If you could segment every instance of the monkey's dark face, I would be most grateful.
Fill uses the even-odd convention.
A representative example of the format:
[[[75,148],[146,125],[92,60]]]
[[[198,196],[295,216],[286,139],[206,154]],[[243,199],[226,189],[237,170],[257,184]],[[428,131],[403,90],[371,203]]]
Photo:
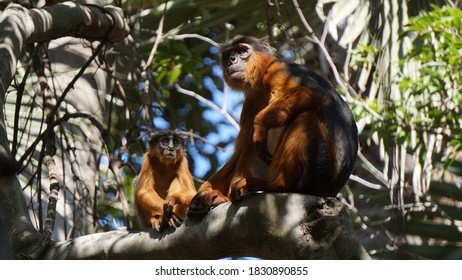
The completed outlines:
[[[186,148],[186,141],[185,136],[178,133],[174,131],[165,131],[159,133],[152,137],[149,143],[150,144],[150,148],[155,150],[159,158],[163,160],[171,161],[175,161],[180,159],[184,156],[184,152]]]
[[[175,159],[179,150],[181,150],[183,147],[180,140],[176,137],[170,136],[165,136],[167,137],[160,138],[158,144],[158,148],[161,152],[164,158],[169,159]]]
[[[228,85],[234,89],[246,92],[248,88],[255,86],[254,82],[258,80],[255,70],[258,66],[254,61],[258,55],[264,55],[273,56],[275,53],[273,48],[266,42],[251,36],[236,35],[235,37],[221,44],[221,60],[224,80]]]
[[[245,72],[246,64],[253,53],[253,48],[251,45],[244,43],[240,43],[225,49],[222,49],[222,65],[223,73],[225,80],[231,83],[241,83],[245,81]]]

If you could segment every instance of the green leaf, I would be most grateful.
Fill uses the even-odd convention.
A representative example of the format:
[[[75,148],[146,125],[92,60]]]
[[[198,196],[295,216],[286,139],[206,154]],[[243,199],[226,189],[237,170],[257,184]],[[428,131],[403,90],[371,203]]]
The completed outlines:
[[[180,64],[176,65],[175,65],[171,71],[169,71],[167,77],[168,77],[167,80],[169,84],[172,84],[176,82],[181,74],[182,69],[182,65]]]

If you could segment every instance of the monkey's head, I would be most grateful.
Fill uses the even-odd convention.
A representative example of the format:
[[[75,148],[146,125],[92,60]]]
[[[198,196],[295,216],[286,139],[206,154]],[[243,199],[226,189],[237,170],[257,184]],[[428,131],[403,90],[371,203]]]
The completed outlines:
[[[271,56],[275,56],[275,51],[267,42],[251,36],[238,35],[230,40],[221,44],[221,60],[224,79],[232,88],[239,90],[243,90],[249,81],[249,76],[253,76],[253,73],[246,73],[246,68],[253,68],[251,61],[256,55],[258,53]],[[247,72],[252,70],[247,69]]]
[[[179,131],[175,130],[164,130],[155,133],[151,138],[149,142],[149,152],[152,153],[158,159],[165,164],[175,164],[182,160],[185,155],[186,151],[186,143],[188,136]]]

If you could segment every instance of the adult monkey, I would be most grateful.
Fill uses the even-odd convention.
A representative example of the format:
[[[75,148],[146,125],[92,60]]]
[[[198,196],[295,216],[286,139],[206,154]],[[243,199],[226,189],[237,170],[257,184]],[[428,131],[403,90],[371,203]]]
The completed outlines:
[[[235,202],[239,201],[242,195],[250,191],[283,192],[294,192],[326,197],[335,197],[348,179],[353,169],[357,157],[358,145],[357,128],[351,110],[331,85],[317,74],[299,65],[286,62],[276,57],[274,50],[265,42],[253,37],[239,35],[221,45],[222,66],[224,79],[231,88],[244,92],[245,98],[240,118],[240,130],[235,143],[235,151],[230,160],[214,175],[207,181],[203,183],[191,203],[188,214],[191,217],[200,217],[209,212],[211,208],[228,201]]]

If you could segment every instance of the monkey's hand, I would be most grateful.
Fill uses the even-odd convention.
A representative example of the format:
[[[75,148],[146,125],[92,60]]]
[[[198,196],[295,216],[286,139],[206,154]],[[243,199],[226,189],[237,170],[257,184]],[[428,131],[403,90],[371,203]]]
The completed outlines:
[[[246,178],[241,178],[240,180],[232,184],[230,188],[231,188],[230,197],[232,203],[236,203],[240,201],[242,196],[248,192],[247,187],[247,182]]]
[[[175,227],[179,227],[181,224],[183,220],[174,212],[174,208],[175,204],[173,200],[168,200],[164,205],[164,213],[163,218],[167,226]]]
[[[258,157],[268,165],[270,165],[272,161],[272,154],[269,152],[267,144],[268,131],[261,125],[255,124],[254,127],[253,141],[255,145],[257,154]]]
[[[205,191],[199,192],[194,196],[189,207],[188,213],[188,217],[194,219],[202,218],[204,216],[212,209],[221,204],[229,201],[222,193],[217,190],[210,189]]]

